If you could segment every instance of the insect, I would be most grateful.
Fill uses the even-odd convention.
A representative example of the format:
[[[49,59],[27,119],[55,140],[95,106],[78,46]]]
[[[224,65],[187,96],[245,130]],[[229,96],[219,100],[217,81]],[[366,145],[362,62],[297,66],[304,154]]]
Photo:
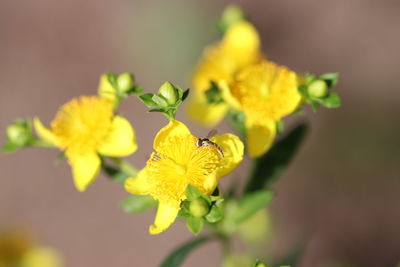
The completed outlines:
[[[209,140],[211,138],[217,134],[217,130],[213,129],[208,134],[206,138],[198,138],[198,140],[196,142],[196,146],[198,147],[202,147],[211,146],[215,148],[223,159],[224,155],[224,154],[221,148],[215,143]]]

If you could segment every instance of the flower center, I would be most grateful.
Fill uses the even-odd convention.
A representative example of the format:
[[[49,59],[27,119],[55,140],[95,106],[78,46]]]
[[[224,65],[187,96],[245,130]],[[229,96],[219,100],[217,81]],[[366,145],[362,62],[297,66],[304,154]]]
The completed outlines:
[[[186,188],[188,184],[192,184],[204,193],[208,193],[205,184],[208,177],[214,174],[220,165],[221,157],[215,147],[209,146],[205,147],[201,146],[195,146],[198,139],[191,135],[183,135],[181,136],[172,136],[159,145],[157,152],[153,153],[147,163],[148,178],[153,190],[152,194],[155,199],[166,201],[183,201],[186,197]]]
[[[252,123],[261,124],[267,119],[278,120],[283,116],[294,110],[292,106],[296,105],[292,99],[297,98],[297,88],[295,75],[286,69],[271,62],[270,62],[249,67],[238,75],[236,84],[233,85],[231,89],[232,95],[237,99],[246,115],[246,116]]]
[[[111,125],[113,114],[112,106],[109,101],[93,96],[94,97],[81,96],[83,97],[73,99],[61,107],[51,125],[52,130],[61,142],[61,147],[67,150],[67,153],[74,153],[83,154],[95,150],[97,145],[108,135]]]

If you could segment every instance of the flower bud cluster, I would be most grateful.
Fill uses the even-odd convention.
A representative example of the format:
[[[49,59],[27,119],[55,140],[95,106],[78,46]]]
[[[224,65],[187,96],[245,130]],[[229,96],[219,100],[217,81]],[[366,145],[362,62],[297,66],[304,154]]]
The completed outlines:
[[[153,108],[148,112],[160,112],[164,114],[169,120],[175,119],[176,110],[180,105],[185,100],[189,93],[189,89],[184,91],[179,87],[174,86],[173,84],[167,81],[162,84],[158,90],[157,94],[148,93],[140,95],[139,98],[147,107]]]
[[[326,73],[318,77],[312,74],[306,74],[301,77],[300,78],[298,90],[302,94],[303,100],[310,105],[315,112],[321,105],[327,108],[335,108],[340,107],[341,103],[340,97],[335,93],[330,92],[330,89],[338,83],[339,75],[336,73]]]

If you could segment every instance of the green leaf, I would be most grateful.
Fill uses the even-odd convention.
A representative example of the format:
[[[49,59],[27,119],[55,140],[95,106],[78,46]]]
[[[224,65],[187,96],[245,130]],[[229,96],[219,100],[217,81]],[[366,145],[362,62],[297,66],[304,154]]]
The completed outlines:
[[[186,189],[186,194],[187,200],[192,201],[198,198],[202,195],[198,188],[190,184],[189,183]]]
[[[337,108],[341,106],[341,100],[337,93],[330,93],[325,97],[319,100],[320,104],[326,107],[327,108]]]
[[[221,91],[218,86],[218,84],[212,81],[210,85],[210,88],[205,91],[206,101],[207,104],[218,104],[224,102],[223,97],[222,99]]]
[[[154,94],[148,93],[146,94],[140,95],[139,98],[146,106],[151,107],[157,107],[157,103],[155,103],[152,99],[152,98]]]
[[[219,221],[223,218],[223,213],[221,209],[218,205],[213,205],[210,210],[210,211],[205,217],[207,221],[211,223],[215,223]]]
[[[108,165],[103,162],[102,166],[102,170],[108,175],[110,179],[120,184],[124,184],[125,180],[130,177],[133,176],[128,173],[120,170],[114,167]]]
[[[277,180],[282,172],[289,164],[295,154],[305,135],[307,130],[307,126],[306,123],[301,123],[290,131],[286,136],[273,145],[269,152],[256,159],[254,167],[246,188],[245,192],[251,192],[270,187],[272,183]]]
[[[322,75],[319,78],[323,80],[327,83],[327,85],[329,88],[334,86],[337,85],[337,84],[339,80],[339,74],[337,73],[326,73]]]
[[[186,89],[183,93],[181,99],[183,101],[188,97],[190,90],[191,89]]]
[[[188,217],[186,223],[187,228],[193,233],[196,234],[200,233],[204,225],[204,219],[201,217],[196,217],[190,216],[192,217]]]
[[[307,86],[303,85],[300,85],[298,88],[299,93],[300,93],[306,102],[309,102],[310,101],[310,97],[308,93]]]
[[[142,87],[138,86],[133,86],[132,89],[131,89],[126,93],[131,94],[138,94],[143,92],[144,90]]]
[[[157,105],[157,106],[161,107],[161,108],[169,106],[168,105],[168,104],[165,98],[159,95],[154,95],[153,94],[152,99]]]
[[[185,243],[179,247],[177,248],[161,263],[160,267],[179,267],[183,262],[190,252],[196,248],[207,241],[213,240],[208,236],[202,236],[191,240]]]
[[[253,192],[245,195],[239,200],[237,208],[232,215],[231,219],[235,224],[239,224],[243,222],[249,218],[253,215],[259,210],[265,207],[272,199],[274,195],[272,191],[264,190]]]
[[[126,198],[122,201],[120,205],[123,211],[127,213],[139,213],[144,211],[153,206],[157,203],[151,196],[147,195],[133,195]]]
[[[227,117],[228,121],[233,129],[240,135],[243,137],[244,135],[245,137],[246,129],[244,122],[245,120],[245,115],[243,112],[230,110]]]
[[[6,153],[10,153],[14,152],[20,148],[21,147],[12,143],[8,143],[4,145],[1,148],[2,152]]]
[[[147,111],[151,113],[156,112],[164,112],[164,110],[162,109],[150,109],[152,110]]]
[[[106,73],[106,75],[107,79],[111,85],[114,89],[118,88],[117,79],[117,75],[111,72],[110,72]]]

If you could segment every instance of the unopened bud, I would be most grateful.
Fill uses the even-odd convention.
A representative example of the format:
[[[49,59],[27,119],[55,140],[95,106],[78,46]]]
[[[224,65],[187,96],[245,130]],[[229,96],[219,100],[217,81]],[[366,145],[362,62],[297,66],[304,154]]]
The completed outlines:
[[[219,26],[222,31],[224,32],[228,29],[233,25],[246,19],[246,15],[240,7],[236,5],[230,5],[224,9],[223,13],[219,22]]]
[[[309,95],[312,97],[320,98],[323,97],[327,94],[328,90],[328,88],[326,84],[323,80],[316,80],[309,85],[307,90]]]
[[[209,210],[209,205],[207,201],[202,198],[198,198],[190,202],[189,210],[191,214],[195,217],[202,217],[208,214]]]
[[[173,86],[170,82],[164,82],[159,89],[158,94],[159,94],[164,97],[169,105],[173,105],[177,102],[179,97],[178,93],[178,89]]]
[[[9,126],[8,126],[6,130],[7,134],[7,137],[10,142],[18,146],[22,146],[26,145],[30,137],[30,134],[25,126],[20,124],[13,124]]]
[[[119,75],[117,79],[117,83],[119,92],[124,93],[125,93],[132,89],[135,83],[135,79],[133,75],[129,73],[123,73]]]

